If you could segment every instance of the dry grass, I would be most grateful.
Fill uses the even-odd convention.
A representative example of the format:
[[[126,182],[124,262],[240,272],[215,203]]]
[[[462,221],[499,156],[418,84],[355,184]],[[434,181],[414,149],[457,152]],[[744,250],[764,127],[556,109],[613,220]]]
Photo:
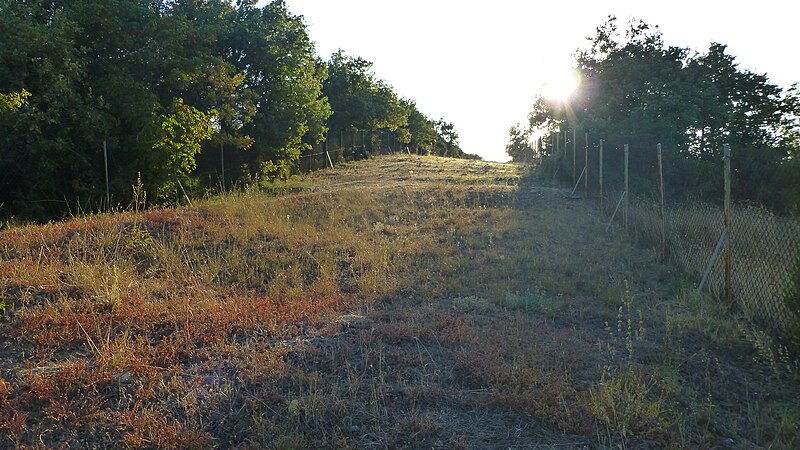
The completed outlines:
[[[60,224],[16,228],[0,233],[0,303],[4,304],[0,333],[0,447],[157,448],[452,448],[642,446],[796,447],[800,442],[797,377],[778,375],[750,357],[754,349],[735,321],[710,299],[688,293],[682,276],[656,262],[655,255],[604,235],[602,215],[593,206],[565,198],[566,192],[533,184],[513,165],[410,156],[378,158],[316,173],[303,181],[304,191],[274,198],[251,192],[213,198],[193,208],[83,218]]]
[[[732,218],[732,242],[733,246],[732,273],[732,296],[735,304],[747,318],[795,347],[800,345],[800,315],[789,301],[789,297],[800,295],[800,287],[796,287],[792,278],[800,268],[800,222],[793,218],[777,216],[764,208],[752,205],[736,205]],[[724,228],[722,208],[704,203],[669,207],[665,215],[667,248],[670,259],[684,269],[697,283],[701,280],[714,248]],[[634,233],[645,245],[658,246],[660,242],[659,206],[646,202],[634,202],[631,209],[631,225]],[[711,273],[708,284],[711,292],[720,298],[724,289],[724,266],[722,256]]]

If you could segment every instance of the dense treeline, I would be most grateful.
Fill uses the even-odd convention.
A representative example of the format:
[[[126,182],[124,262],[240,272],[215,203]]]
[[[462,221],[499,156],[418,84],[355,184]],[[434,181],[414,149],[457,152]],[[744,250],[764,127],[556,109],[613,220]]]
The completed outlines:
[[[316,53],[302,18],[291,14],[282,0],[258,7],[255,0],[76,0],[70,1],[0,0],[0,217],[50,218],[76,208],[94,209],[106,202],[105,163],[107,154],[111,204],[124,206],[140,173],[150,201],[163,204],[174,200],[179,185],[200,191],[204,184],[225,182],[219,176],[224,162],[228,181],[282,177],[296,169],[301,152],[325,140],[328,130],[368,129],[397,131],[401,141],[421,152],[430,152],[436,140],[452,144],[438,153],[462,157],[452,125],[427,119],[411,101],[401,99],[390,86],[374,77],[369,62],[338,52],[326,63]]]
[[[665,44],[658,29],[641,22],[632,22],[624,35],[619,32],[616,20],[612,17],[598,28],[589,48],[576,54],[575,66],[580,77],[580,86],[567,102],[537,98],[530,113],[528,128],[512,127],[507,151],[514,160],[529,160],[533,155],[530,140],[531,133],[573,129],[589,133],[594,141],[605,139],[609,148],[629,142],[636,149],[654,148],[655,143],[663,143],[665,152],[665,171],[674,195],[701,197],[719,195],[722,185],[719,166],[724,142],[733,147],[734,195],[738,198],[762,202],[777,210],[797,212],[800,205],[800,93],[797,84],[786,90],[770,82],[767,76],[739,68],[734,57],[726,52],[726,46],[715,43],[704,53]],[[631,167],[632,176],[646,172],[646,168]],[[572,171],[563,170],[564,177]]]
[[[473,155],[465,154],[459,146],[457,133],[453,124],[441,119],[432,121],[419,111],[414,101],[400,98],[394,91],[392,87],[376,77],[372,70],[372,63],[361,58],[347,55],[340,51],[332,55],[327,65],[328,77],[323,84],[323,92],[327,98],[333,111],[329,121],[329,129],[333,136],[358,130],[383,130],[393,132],[399,142],[405,144],[416,153],[461,158],[477,158]]]

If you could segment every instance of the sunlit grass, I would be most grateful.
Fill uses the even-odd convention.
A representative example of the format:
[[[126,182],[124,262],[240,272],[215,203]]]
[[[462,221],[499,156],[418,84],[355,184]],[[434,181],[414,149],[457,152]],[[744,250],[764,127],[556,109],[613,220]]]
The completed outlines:
[[[797,399],[797,384],[789,376],[765,382],[762,365],[753,362],[751,341],[715,299],[691,294],[684,277],[657,262],[655,254],[605,233],[601,213],[589,205],[567,200],[563,191],[530,184],[519,166],[411,156],[378,158],[316,173],[296,182],[298,189],[235,192],[203,201],[190,208],[78,218],[65,223],[15,228],[0,233],[0,273],[2,300],[0,387],[0,446],[28,445],[148,448],[449,447],[521,447],[537,441],[543,445],[708,446],[729,444],[794,446],[799,416],[786,399]],[[640,411],[648,417],[636,419],[629,411]]]

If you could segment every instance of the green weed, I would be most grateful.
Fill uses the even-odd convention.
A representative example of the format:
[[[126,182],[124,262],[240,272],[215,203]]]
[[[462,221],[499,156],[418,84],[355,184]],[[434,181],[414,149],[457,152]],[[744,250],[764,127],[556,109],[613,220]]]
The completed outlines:
[[[606,426],[608,440],[620,439],[624,443],[634,437],[641,438],[650,438],[661,435],[672,424],[668,419],[670,413],[658,378],[644,375],[635,360],[635,346],[644,340],[646,332],[642,310],[634,307],[634,295],[626,281],[622,305],[618,308],[616,328],[612,329],[606,324],[612,342],[606,346],[606,362],[598,385],[590,390],[590,412]],[[612,343],[624,345],[625,359],[621,357]],[[674,391],[674,376],[669,376],[670,386]]]
[[[473,296],[467,296],[465,297],[457,297],[452,300],[453,306],[457,309],[467,311],[469,312],[484,313],[492,309],[492,303],[485,298]]]
[[[513,293],[508,294],[501,300],[500,304],[512,310],[520,310],[525,312],[542,314],[548,317],[552,318],[566,309],[566,303],[560,295],[547,295],[544,291],[537,289],[533,289],[521,294]]]
[[[794,354],[786,346],[775,341],[771,336],[752,324],[740,324],[739,328],[742,334],[751,345],[756,352],[755,361],[766,366],[777,376],[784,376],[796,380],[800,380],[800,359]]]

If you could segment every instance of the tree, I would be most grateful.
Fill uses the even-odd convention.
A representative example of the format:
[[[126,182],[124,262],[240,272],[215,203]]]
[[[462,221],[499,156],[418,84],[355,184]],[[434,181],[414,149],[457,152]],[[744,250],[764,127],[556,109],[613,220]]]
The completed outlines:
[[[521,129],[520,124],[518,124],[509,129],[509,142],[506,146],[506,152],[511,157],[513,162],[531,162],[533,159],[533,150],[530,144],[530,131]]]
[[[434,141],[434,146],[433,153],[439,156],[448,157],[463,157],[464,153],[461,149],[458,142],[459,138],[458,134],[453,123],[447,122],[443,118],[434,122],[434,127],[438,136]]]
[[[386,130],[395,131],[408,124],[408,105],[403,105],[391,86],[376,78],[372,70],[372,63],[359,57],[351,57],[340,50],[331,56],[328,66],[329,76],[324,85],[324,92],[330,103],[333,113],[330,119],[330,129],[336,131],[373,130]]]
[[[579,89],[569,102],[554,102],[538,97],[529,117],[530,128],[551,133],[564,128],[584,130],[612,145],[628,143],[646,145],[664,144],[668,175],[684,191],[690,188],[700,195],[721,193],[721,183],[709,184],[707,180],[715,178],[711,174],[721,156],[722,144],[727,142],[736,150],[734,195],[778,205],[776,183],[787,167],[794,165],[792,152],[798,136],[797,90],[785,91],[768,81],[767,76],[740,69],[723,44],[715,43],[703,54],[685,48],[666,45],[658,28],[642,22],[631,22],[625,32],[621,32],[614,17],[610,18],[596,30],[588,48],[578,53],[575,60],[575,67],[582,79]],[[633,167],[631,173],[646,172]]]
[[[283,0],[275,1],[261,8],[256,8],[254,0],[241,1],[237,12],[236,25],[229,38],[231,50],[230,59],[239,73],[245,74],[241,95],[252,102],[252,117],[242,127],[242,133],[252,138],[252,144],[245,159],[253,170],[266,167],[272,171],[271,176],[286,175],[299,158],[301,151],[322,140],[327,129],[326,122],[331,113],[327,100],[322,94],[322,82],[327,76],[325,68],[318,60],[301,18],[290,14]]]
[[[0,93],[0,113],[5,112],[13,112],[18,110],[22,107],[28,105],[28,99],[31,94],[23,88],[18,92],[14,92],[7,94]]]
[[[200,152],[202,143],[210,139],[215,132],[212,124],[216,116],[216,111],[212,110],[208,114],[198,110],[184,103],[182,99],[178,98],[174,100],[172,105],[161,115],[160,129],[157,133],[158,140],[151,146],[149,154],[151,171],[151,179],[155,179],[161,188],[156,194],[163,197],[175,192],[174,182],[181,178],[186,178],[196,167],[195,157]]]
[[[408,117],[407,126],[409,137],[408,141],[416,153],[421,154],[426,154],[432,151],[432,147],[437,135],[434,127],[434,123],[418,110],[415,102],[411,100],[405,100],[403,103],[406,109],[406,113]]]
[[[48,2],[30,2],[3,0],[0,4],[0,71],[0,92],[31,92],[26,105],[14,113],[0,115],[0,202],[18,211],[26,210],[35,215],[49,215],[64,208],[64,198],[87,193],[91,188],[92,163],[90,158],[74,144],[90,120],[90,101],[80,87],[86,76],[86,64],[73,44],[73,37],[79,29],[60,7]]]
[[[0,203],[25,217],[49,219],[80,205],[83,210],[99,207],[106,198],[105,172],[108,170],[112,202],[124,203],[139,175],[153,202],[165,204],[174,201],[176,181],[190,188],[221,168],[219,146],[223,146],[227,169],[243,167],[249,177],[281,177],[296,169],[301,152],[323,141],[330,126],[337,131],[360,129],[396,132],[399,141],[417,145],[435,140],[434,123],[419,112],[414,103],[401,100],[390,85],[376,78],[368,61],[337,52],[327,64],[318,58],[302,18],[291,14],[283,0],[275,0],[259,8],[256,0],[77,0],[68,2],[33,0],[0,0],[0,161]],[[451,124],[439,124],[443,154],[458,155],[457,135]]]
[[[0,202],[30,216],[49,218],[76,202],[84,206],[98,204],[105,193],[103,148],[107,148],[112,198],[128,198],[130,188],[138,174],[156,202],[172,202],[176,178],[192,184],[198,160],[206,171],[214,161],[202,155],[203,148],[221,143],[233,148],[231,159],[254,167],[269,168],[273,175],[285,174],[295,164],[301,151],[323,139],[330,110],[321,88],[327,70],[318,59],[301,18],[290,15],[283,1],[275,1],[259,9],[253,0],[232,3],[225,0],[107,0],[63,2],[0,0],[0,88],[2,109],[17,109],[13,114],[0,113]],[[26,107],[21,107],[25,93],[31,93]]]

